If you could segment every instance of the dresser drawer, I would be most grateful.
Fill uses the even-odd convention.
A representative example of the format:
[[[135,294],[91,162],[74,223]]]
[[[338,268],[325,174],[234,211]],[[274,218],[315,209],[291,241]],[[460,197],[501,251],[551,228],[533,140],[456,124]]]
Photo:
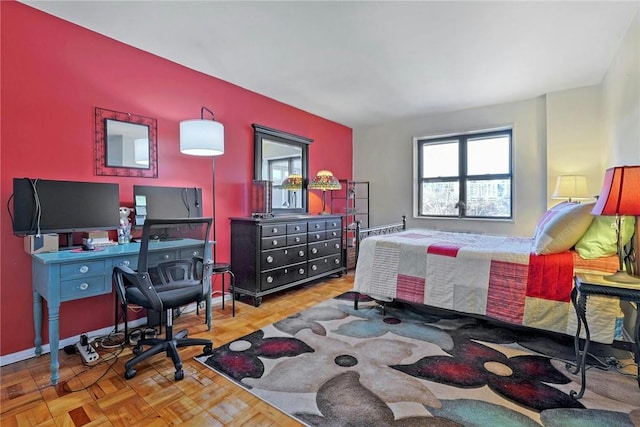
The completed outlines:
[[[340,238],[342,233],[340,228],[336,228],[338,229],[330,229],[326,231],[326,238],[329,239]]]
[[[326,229],[328,230],[332,230],[336,229],[340,230],[342,226],[341,223],[341,221],[336,219],[332,219],[334,220],[330,220],[326,221]]]
[[[105,260],[97,260],[95,261],[88,261],[63,264],[60,267],[60,279],[69,279],[86,277],[91,276],[105,276]]]
[[[308,266],[308,275],[309,277],[342,267],[342,254],[337,254],[326,257],[310,260]]]
[[[309,243],[314,242],[321,241],[326,239],[326,231],[310,231],[308,234],[308,241]]]
[[[287,236],[283,234],[283,235],[274,236],[263,238],[261,240],[261,249],[264,250],[273,249],[286,246],[287,244]]]
[[[326,228],[326,221],[324,220],[320,220],[318,221],[310,221],[308,224],[308,230],[310,233],[313,232],[323,230],[327,229]]]
[[[297,234],[295,235],[287,235],[286,239],[287,239],[286,243],[288,247],[289,246],[303,244],[307,242],[307,234]]]
[[[271,224],[260,227],[261,231],[261,237],[279,236],[286,234],[287,226],[286,224]]]
[[[334,254],[341,254],[341,239],[334,239],[315,243],[310,243],[308,246],[308,258],[311,259],[322,257]]]
[[[261,282],[260,287],[262,291],[278,287],[299,280],[305,279],[307,276],[306,268],[307,268],[306,262],[301,264],[289,266],[264,273],[261,274]]]
[[[288,247],[286,248],[264,251],[260,254],[261,258],[261,271],[266,271],[292,264],[300,263],[307,260],[307,249],[305,245],[299,245],[301,246]]]
[[[107,294],[111,292],[111,277],[103,276],[95,276],[62,281],[60,284],[60,298],[61,302],[72,300],[85,298],[98,295]]]
[[[305,222],[301,222],[297,223],[291,223],[286,225],[286,230],[287,234],[291,234],[306,233],[307,231],[307,223]]]

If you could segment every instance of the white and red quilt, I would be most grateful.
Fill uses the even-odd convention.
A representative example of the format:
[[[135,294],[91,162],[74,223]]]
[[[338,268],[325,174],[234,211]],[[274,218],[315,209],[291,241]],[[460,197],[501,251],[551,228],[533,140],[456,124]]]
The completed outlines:
[[[380,299],[394,299],[479,315],[514,324],[574,335],[577,324],[576,316],[570,300],[574,271],[607,272],[617,270],[616,257],[593,261],[593,268],[572,251],[549,255],[536,255],[532,253],[533,239],[527,238],[413,229],[389,235],[368,237],[361,242],[354,284],[355,291]],[[607,343],[622,338],[622,324],[623,316],[618,299],[608,297],[600,298],[590,297],[587,312],[592,340]]]

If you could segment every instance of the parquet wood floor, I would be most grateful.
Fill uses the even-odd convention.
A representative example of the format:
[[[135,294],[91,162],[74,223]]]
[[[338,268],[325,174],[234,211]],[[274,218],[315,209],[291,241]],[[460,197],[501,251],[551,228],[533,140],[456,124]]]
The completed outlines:
[[[184,365],[185,379],[175,382],[173,364],[162,353],[136,366],[137,374],[132,380],[124,380],[124,364],[132,355],[130,346],[126,346],[116,358],[113,350],[99,349],[101,363],[91,367],[84,365],[79,354],[70,355],[60,352],[60,380],[58,386],[49,385],[49,355],[36,357],[0,368],[0,423],[1,427],[24,426],[120,426],[124,427],[182,425],[188,426],[299,426],[299,423],[193,359],[203,351],[201,347],[182,348],[180,352]],[[229,303],[223,312],[219,305],[214,307],[212,331],[208,331],[204,322],[204,311],[181,314],[174,322],[175,331],[188,327],[190,337],[210,337],[216,347],[347,291],[353,288],[353,272],[340,278],[333,278],[264,297],[258,309],[251,304],[236,302],[236,316],[232,317]]]

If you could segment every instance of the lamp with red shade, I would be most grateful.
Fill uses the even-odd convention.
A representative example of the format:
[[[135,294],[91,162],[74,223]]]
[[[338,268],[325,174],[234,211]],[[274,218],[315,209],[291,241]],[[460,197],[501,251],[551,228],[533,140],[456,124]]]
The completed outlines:
[[[617,252],[619,260],[619,266],[618,270],[615,274],[605,277],[605,279],[616,282],[640,285],[640,277],[629,275],[624,269],[624,248],[623,248],[620,234],[621,230],[621,216],[640,216],[640,165],[637,166],[623,166],[611,168],[606,170],[604,181],[599,197],[592,211],[592,214],[599,215],[616,215],[616,222]]]

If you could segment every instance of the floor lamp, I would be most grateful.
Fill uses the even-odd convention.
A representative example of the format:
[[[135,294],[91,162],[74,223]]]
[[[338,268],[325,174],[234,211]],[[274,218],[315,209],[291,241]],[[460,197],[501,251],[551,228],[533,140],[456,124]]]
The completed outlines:
[[[201,109],[201,119],[184,120],[180,122],[180,151],[185,154],[197,156],[206,156],[213,157],[212,162],[212,211],[213,225],[212,229],[214,242],[212,251],[213,251],[212,257],[215,264],[216,260],[216,220],[215,216],[216,212],[215,197],[215,157],[224,154],[224,126],[219,122],[215,121],[214,113],[210,110],[203,106]],[[204,115],[206,110],[213,118],[205,120]]]

